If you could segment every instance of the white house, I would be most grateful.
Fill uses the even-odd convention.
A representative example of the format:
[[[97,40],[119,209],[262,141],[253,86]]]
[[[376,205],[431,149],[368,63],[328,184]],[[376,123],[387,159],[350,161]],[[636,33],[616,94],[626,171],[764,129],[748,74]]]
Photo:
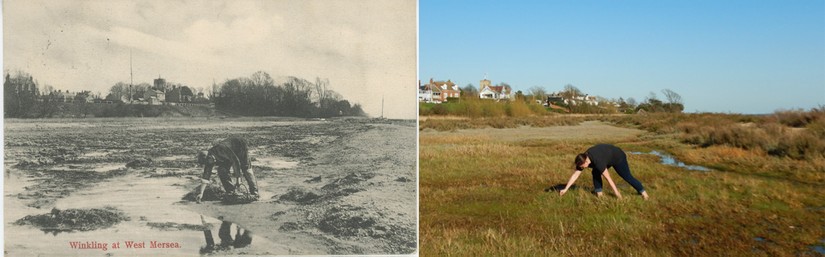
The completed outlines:
[[[492,86],[490,80],[484,79],[480,81],[479,94],[479,98],[484,99],[507,100],[511,99],[512,89],[508,86]]]
[[[432,102],[432,90],[430,90],[428,86],[424,85],[425,86],[420,85],[420,81],[419,80],[418,93],[418,98],[419,102]]]

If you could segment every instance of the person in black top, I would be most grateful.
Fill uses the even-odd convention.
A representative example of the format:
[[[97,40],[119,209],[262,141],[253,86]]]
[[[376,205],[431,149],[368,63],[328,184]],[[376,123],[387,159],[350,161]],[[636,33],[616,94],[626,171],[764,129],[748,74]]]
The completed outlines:
[[[622,198],[620,194],[607,171],[608,168],[613,167],[616,172],[635,189],[646,201],[649,197],[641,183],[635,178],[631,174],[626,155],[624,151],[615,146],[607,144],[597,144],[581,154],[577,155],[574,162],[576,169],[569,180],[564,189],[559,191],[560,195],[564,195],[570,187],[576,180],[583,169],[588,167],[592,168],[592,173],[594,186],[594,190],[599,197],[602,193],[602,183],[601,176],[603,175],[606,179],[618,198]]]
[[[219,142],[207,151],[200,152],[197,157],[199,164],[204,165],[204,169],[202,177],[202,183],[195,201],[200,202],[207,184],[211,182],[210,180],[213,166],[217,166],[218,176],[225,190],[229,193],[234,193],[234,192],[242,175],[247,182],[249,187],[249,193],[258,198],[258,193],[255,176],[250,169],[250,161],[248,155],[248,147],[245,139],[237,137],[230,137]],[[232,184],[231,177],[230,168],[234,169],[235,185]]]

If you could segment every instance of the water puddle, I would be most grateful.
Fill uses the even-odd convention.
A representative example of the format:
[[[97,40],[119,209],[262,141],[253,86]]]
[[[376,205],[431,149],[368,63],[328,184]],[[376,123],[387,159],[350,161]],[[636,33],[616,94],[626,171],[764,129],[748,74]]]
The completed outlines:
[[[278,169],[289,169],[294,168],[298,166],[299,162],[295,161],[288,161],[281,159],[273,157],[264,157],[262,158],[256,158],[256,161],[252,161],[252,165],[257,166],[261,166],[277,170]]]
[[[243,251],[263,253],[269,252],[288,253],[289,249],[284,246],[275,244],[264,238],[260,238],[237,224],[211,217],[207,217],[186,208],[187,203],[179,200],[189,189],[178,185],[185,179],[173,177],[145,179],[136,174],[113,178],[109,181],[74,193],[55,202],[55,209],[80,209],[103,208],[109,206],[116,208],[129,216],[129,220],[121,222],[110,228],[81,232],[46,233],[35,227],[14,225],[15,221],[26,216],[48,213],[48,209],[38,209],[26,206],[21,200],[15,197],[5,197],[5,240],[7,255],[15,255],[35,253],[42,255],[93,255],[122,256],[149,255],[192,256],[240,247],[245,247]],[[15,195],[21,192],[32,183],[26,176],[11,175],[7,172],[4,192],[6,196]],[[214,235],[211,245],[208,234]],[[9,187],[12,182],[21,184]]]
[[[121,163],[90,163],[86,164],[62,164],[44,167],[42,168],[43,170],[63,172],[89,172],[89,171],[101,173],[126,168],[125,164]]]
[[[216,233],[207,226],[204,226],[203,235],[205,244],[200,248],[199,253],[203,254],[212,253],[217,253],[237,248],[244,248],[250,246],[253,242],[253,234],[250,230],[246,229],[239,225],[228,221],[222,221]],[[215,240],[215,233],[218,237],[218,241]]]
[[[813,251],[820,254],[825,255],[825,239],[821,239],[819,245],[815,245],[810,247]]]
[[[89,160],[104,159],[113,155],[123,154],[127,151],[125,150],[111,149],[110,150],[90,151],[86,151],[82,153],[82,154],[78,156],[82,159]]]
[[[193,154],[192,156],[188,155],[174,155],[170,156],[165,156],[161,157],[153,158],[154,161],[190,161],[190,160],[194,163],[195,156]]]
[[[683,168],[688,170],[703,171],[711,171],[711,169],[703,166],[695,165],[688,165],[683,162],[679,161],[674,157],[665,153],[654,150],[647,153],[641,152],[629,152],[632,154],[651,154],[660,157],[662,164]]]
[[[87,152],[82,155],[85,157],[93,157],[91,158],[98,157],[104,157],[110,154],[110,153],[103,151],[93,151],[91,152]]]

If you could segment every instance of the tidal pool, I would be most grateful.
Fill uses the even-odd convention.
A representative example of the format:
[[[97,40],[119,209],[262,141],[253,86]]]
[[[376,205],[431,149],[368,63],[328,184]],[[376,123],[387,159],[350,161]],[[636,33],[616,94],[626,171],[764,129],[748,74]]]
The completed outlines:
[[[660,157],[661,161],[659,161],[663,164],[671,166],[683,168],[688,170],[705,171],[711,171],[712,169],[703,166],[695,165],[688,165],[683,162],[679,161],[674,157],[668,154],[654,150],[647,153],[641,152],[629,152],[632,154],[651,154]]]

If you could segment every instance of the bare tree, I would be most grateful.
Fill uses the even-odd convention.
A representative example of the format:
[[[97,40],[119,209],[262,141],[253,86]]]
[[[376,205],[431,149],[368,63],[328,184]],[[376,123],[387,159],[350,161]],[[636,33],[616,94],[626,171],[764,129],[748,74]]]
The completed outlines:
[[[329,84],[329,80],[327,79],[321,79],[320,77],[316,77],[316,81],[314,84],[315,89],[314,90],[317,97],[317,100],[321,108],[323,108],[327,99],[329,98],[330,91],[328,88]]]
[[[581,90],[571,84],[567,84],[562,92],[562,96],[567,99],[571,99],[574,97],[579,96],[583,94]]]
[[[628,106],[634,108],[637,104],[636,100],[634,99],[636,98],[631,97],[629,98],[625,101]]]
[[[681,96],[677,93],[669,89],[665,89],[661,91],[664,94],[666,99],[667,99],[668,103],[677,104],[682,104],[682,100]]]
[[[658,98],[655,92],[651,91],[648,95],[645,100],[645,102],[658,101]]]
[[[460,94],[463,96],[477,96],[478,94],[478,89],[472,84],[470,83],[465,86],[466,87],[461,88],[462,93]]]
[[[129,84],[128,84],[124,82],[118,82],[110,88],[109,93],[107,96],[107,100],[118,100],[123,96],[128,96],[129,92]]]
[[[253,73],[250,79],[255,86],[270,86],[274,85],[274,81],[269,74],[263,71],[258,71],[254,73]]]
[[[542,100],[546,99],[546,95],[547,95],[546,91],[543,87],[537,86],[533,86],[535,87],[532,87],[528,90],[530,94],[533,98],[535,100]]]

